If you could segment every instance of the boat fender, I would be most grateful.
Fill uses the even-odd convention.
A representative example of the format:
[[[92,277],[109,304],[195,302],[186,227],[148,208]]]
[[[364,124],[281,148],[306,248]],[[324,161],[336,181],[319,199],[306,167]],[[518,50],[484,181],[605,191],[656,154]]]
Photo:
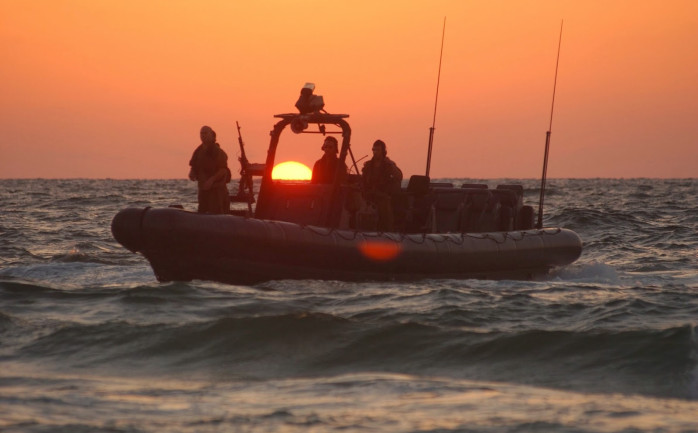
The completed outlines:
[[[143,218],[150,207],[144,208],[130,208],[124,209],[116,214],[112,221],[111,228],[114,238],[125,247],[132,252],[138,252],[143,250],[144,242],[142,232]]]

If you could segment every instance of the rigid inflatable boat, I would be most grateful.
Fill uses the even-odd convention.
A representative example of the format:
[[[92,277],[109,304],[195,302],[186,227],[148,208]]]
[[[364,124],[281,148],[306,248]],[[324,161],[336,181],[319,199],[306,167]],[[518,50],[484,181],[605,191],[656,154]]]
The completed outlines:
[[[377,232],[375,210],[363,200],[359,170],[350,148],[351,129],[344,114],[324,113],[322,98],[304,88],[296,105],[300,113],[277,114],[265,164],[248,164],[241,139],[241,176],[238,193],[230,198],[247,206],[223,215],[202,214],[177,208],[128,208],[119,212],[112,221],[112,232],[116,240],[131,251],[143,254],[150,263],[159,281],[209,280],[233,284],[249,284],[276,279],[403,280],[449,278],[528,279],[573,262],[581,255],[582,243],[578,235],[569,229],[534,227],[534,209],[523,203],[522,185],[499,185],[492,189],[483,184],[455,185],[430,181],[429,176],[413,175],[393,199],[395,232]],[[273,179],[272,171],[281,134],[288,125],[295,134],[341,134],[340,158],[354,172],[335,176],[334,183],[324,184]],[[261,176],[261,182],[253,182],[253,176]]]

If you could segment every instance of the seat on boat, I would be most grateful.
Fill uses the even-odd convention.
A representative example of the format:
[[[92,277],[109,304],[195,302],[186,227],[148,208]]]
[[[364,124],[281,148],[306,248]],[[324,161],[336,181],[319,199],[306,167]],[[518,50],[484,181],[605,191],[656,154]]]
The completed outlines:
[[[427,224],[431,210],[432,197],[429,196],[430,188],[430,177],[423,175],[412,175],[409,180],[406,188],[402,191],[400,199],[400,205],[404,206],[403,213],[396,218],[396,225],[401,231],[410,233],[421,232],[428,232]]]
[[[535,220],[533,207],[529,205],[524,205],[517,211],[517,217],[516,230],[528,230],[534,228],[534,220]]]
[[[498,196],[492,193],[490,194],[485,210],[481,218],[480,226],[480,231],[487,232],[500,231],[500,214],[501,204]]]
[[[412,175],[409,180],[407,187],[407,194],[421,195],[429,193],[430,180],[429,176],[421,175]]]
[[[498,230],[503,231],[509,231],[513,230],[517,227],[518,211],[521,207],[523,202],[523,189],[522,185],[498,185],[496,189],[492,191],[498,199],[500,204],[498,226]]]
[[[467,193],[459,189],[440,189],[435,192],[435,198],[432,206],[431,221],[429,225],[432,231],[439,233],[454,232],[460,232]]]
[[[465,188],[464,191],[467,191],[467,199],[461,221],[461,229],[465,232],[478,232],[497,231],[497,224],[498,214],[500,206],[499,202],[490,189],[474,188]]]

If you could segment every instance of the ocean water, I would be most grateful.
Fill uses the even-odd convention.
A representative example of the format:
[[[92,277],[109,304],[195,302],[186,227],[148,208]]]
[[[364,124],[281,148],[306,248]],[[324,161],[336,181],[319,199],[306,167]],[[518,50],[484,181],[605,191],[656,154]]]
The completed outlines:
[[[195,185],[184,180],[0,180],[0,432],[698,432],[698,179],[554,179],[548,181],[545,226],[564,226],[581,234],[585,249],[579,261],[534,281],[429,280],[406,283],[351,283],[332,281],[273,281],[253,286],[234,286],[202,281],[159,284],[144,258],[119,247],[110,234],[112,215],[126,206],[165,206],[176,203],[195,209]],[[523,179],[529,204],[537,205],[538,181]],[[517,180],[484,180],[491,185]]]

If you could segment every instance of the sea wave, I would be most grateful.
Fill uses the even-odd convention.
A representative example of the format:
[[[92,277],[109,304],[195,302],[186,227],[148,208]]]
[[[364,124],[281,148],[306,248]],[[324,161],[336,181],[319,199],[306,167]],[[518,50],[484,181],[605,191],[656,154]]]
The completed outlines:
[[[56,320],[54,329],[47,333],[45,329],[15,352],[18,358],[33,362],[50,360],[61,368],[123,370],[137,367],[140,372],[197,375],[199,371],[223,370],[232,376],[266,378],[375,371],[411,374],[433,374],[481,380],[495,380],[598,392],[636,392],[690,399],[695,379],[697,343],[693,324],[655,328],[621,329],[628,316],[649,314],[662,306],[646,300],[614,299],[599,306],[594,323],[584,323],[583,316],[595,314],[582,305],[558,308],[557,314],[569,315],[579,329],[548,329],[529,326],[517,331],[514,326],[492,324],[487,331],[482,325],[471,327],[474,313],[453,308],[437,307],[427,315],[389,312],[347,315],[302,311],[267,314],[260,310],[250,316],[248,307],[238,311],[235,307],[208,308],[207,316],[220,316],[208,320],[203,316],[154,314],[166,320],[146,322],[112,317],[108,320],[85,323]],[[168,298],[152,288],[139,287],[129,290],[138,293],[137,297],[116,291],[110,295],[133,307],[144,309],[167,302]],[[504,298],[502,314],[516,314],[516,303],[529,301],[531,295],[511,294]],[[66,295],[62,290],[34,288],[34,295],[81,296],[83,303],[91,304],[99,293]],[[31,288],[26,284],[4,284],[5,293]],[[545,323],[545,315],[522,322]],[[195,292],[184,289],[177,296],[196,296]],[[12,322],[12,315],[4,314],[5,328]]]
[[[284,280],[244,286],[199,281],[159,284],[145,258],[121,247],[110,235],[110,221],[125,206],[164,206],[180,201],[188,210],[196,207],[196,184],[183,180],[33,180],[0,180],[0,368],[0,429],[11,431],[170,431],[214,431],[239,428],[294,431],[339,429],[397,431],[693,431],[698,387],[697,297],[698,281],[698,181],[645,179],[549,179],[544,210],[544,224],[569,227],[581,236],[585,246],[579,261],[532,281],[439,280],[366,282]],[[537,205],[539,182],[524,179],[526,204]],[[516,179],[484,180],[487,184],[518,183]],[[425,419],[440,420],[427,426]]]

